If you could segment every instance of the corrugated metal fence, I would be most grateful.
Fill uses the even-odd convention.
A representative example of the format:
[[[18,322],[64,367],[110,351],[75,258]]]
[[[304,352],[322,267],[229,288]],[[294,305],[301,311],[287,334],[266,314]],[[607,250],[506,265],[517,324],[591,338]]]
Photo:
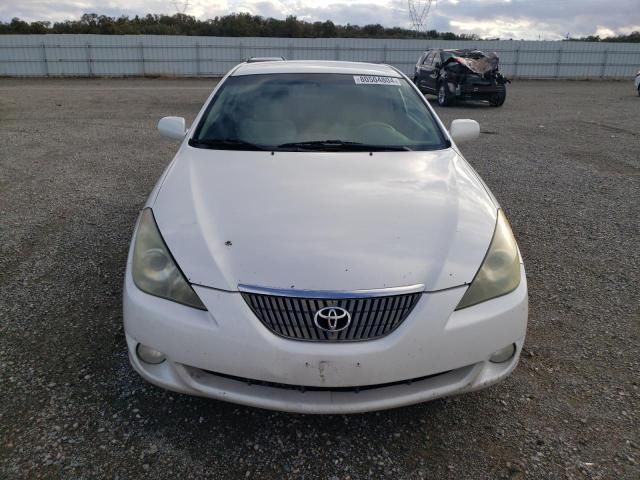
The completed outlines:
[[[138,35],[113,36],[107,35],[1,35],[0,40],[0,76],[221,76],[239,62],[251,56],[283,56],[288,59],[313,59],[361,61],[393,64],[409,75],[419,55],[427,48],[479,48],[486,51],[495,51],[501,59],[501,69],[507,77],[549,78],[630,78],[640,67],[640,44],[534,41],[447,41],[368,39],[331,39],[173,36]]]

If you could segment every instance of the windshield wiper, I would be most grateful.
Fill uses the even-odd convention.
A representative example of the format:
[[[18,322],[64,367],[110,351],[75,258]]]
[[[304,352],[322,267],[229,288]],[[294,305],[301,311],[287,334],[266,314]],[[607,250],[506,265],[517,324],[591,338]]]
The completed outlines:
[[[337,140],[321,140],[317,141],[309,141],[285,143],[277,146],[278,149],[285,149],[294,148],[300,150],[327,151],[411,151],[412,149],[407,146],[381,145],[375,145],[349,141]]]
[[[258,145],[238,139],[227,138],[223,139],[189,139],[189,145],[194,147],[214,149],[233,150],[245,150],[260,151],[271,150],[268,146]]]
[[[357,142],[338,140],[327,140],[296,142],[284,143],[276,147],[256,144],[239,139],[229,138],[222,139],[189,139],[189,145],[194,147],[227,150],[241,150],[264,151],[295,149],[297,151],[402,151],[411,151],[412,149],[406,146],[382,145],[374,145]]]

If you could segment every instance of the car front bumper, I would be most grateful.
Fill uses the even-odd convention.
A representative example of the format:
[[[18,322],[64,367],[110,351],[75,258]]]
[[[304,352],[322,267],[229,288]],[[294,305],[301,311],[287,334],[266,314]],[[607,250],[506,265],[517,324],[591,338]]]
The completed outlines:
[[[512,293],[453,313],[466,287],[424,294],[410,315],[395,331],[380,339],[357,342],[331,343],[297,341],[275,336],[258,320],[240,294],[193,286],[209,311],[201,311],[146,294],[134,285],[128,267],[126,275],[123,298],[125,330],[131,363],[136,371],[149,382],[170,390],[257,407],[304,413],[351,413],[390,408],[417,403],[444,396],[483,388],[506,377],[516,367],[525,336],[527,317],[527,291],[524,271],[518,288]],[[142,362],[135,351],[139,343],[163,352],[167,359],[159,365]],[[493,363],[489,359],[493,353],[511,344],[516,344],[516,353],[504,363]]]
[[[490,85],[456,84],[458,85],[451,84],[450,88],[456,97],[464,99],[471,99],[475,98],[480,99],[487,99],[505,90],[505,86],[500,84]]]

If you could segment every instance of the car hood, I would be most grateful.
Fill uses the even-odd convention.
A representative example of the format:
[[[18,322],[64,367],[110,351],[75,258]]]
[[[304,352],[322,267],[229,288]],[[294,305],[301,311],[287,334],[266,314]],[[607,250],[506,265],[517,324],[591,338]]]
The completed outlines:
[[[190,282],[204,286],[233,291],[241,284],[264,287],[310,290],[351,291],[423,284],[428,292],[471,283],[487,251],[495,227],[497,208],[474,171],[453,149],[425,152],[243,152],[198,149],[183,145],[152,204],[158,226],[172,254]]]

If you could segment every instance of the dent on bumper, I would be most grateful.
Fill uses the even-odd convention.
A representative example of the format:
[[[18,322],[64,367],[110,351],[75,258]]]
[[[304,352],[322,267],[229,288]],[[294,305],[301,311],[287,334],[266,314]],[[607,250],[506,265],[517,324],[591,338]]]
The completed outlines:
[[[158,365],[143,364],[135,354],[136,341],[127,335],[131,363],[136,371],[144,378],[150,382],[166,389],[182,393],[211,398],[255,407],[299,413],[316,414],[346,414],[393,408],[419,403],[450,395],[478,390],[498,382],[510,374],[518,362],[523,343],[522,339],[516,342],[517,352],[509,361],[499,364],[485,361],[419,380],[372,387],[367,389],[346,391],[342,389],[307,390],[266,385],[216,375],[199,369],[168,361]]]

